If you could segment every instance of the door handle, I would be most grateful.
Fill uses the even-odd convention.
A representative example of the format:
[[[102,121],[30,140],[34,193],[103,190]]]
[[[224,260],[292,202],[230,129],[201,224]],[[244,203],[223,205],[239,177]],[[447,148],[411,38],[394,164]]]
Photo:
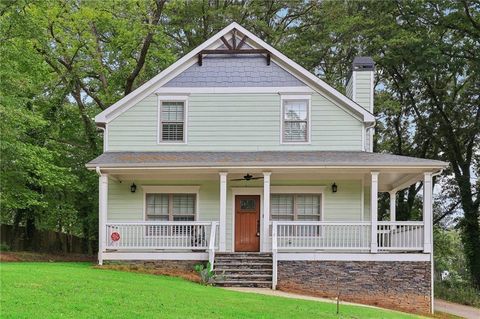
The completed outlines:
[[[259,237],[260,237],[260,220],[257,220],[257,229],[256,236]]]

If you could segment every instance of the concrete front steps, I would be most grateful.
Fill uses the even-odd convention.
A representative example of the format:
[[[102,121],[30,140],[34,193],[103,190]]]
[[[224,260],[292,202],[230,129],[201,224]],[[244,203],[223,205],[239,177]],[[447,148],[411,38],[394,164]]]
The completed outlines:
[[[272,253],[246,253],[242,252],[240,253],[218,253],[215,255],[214,270],[216,277],[215,283],[219,286],[228,287],[251,287],[272,288],[272,276],[273,268]]]

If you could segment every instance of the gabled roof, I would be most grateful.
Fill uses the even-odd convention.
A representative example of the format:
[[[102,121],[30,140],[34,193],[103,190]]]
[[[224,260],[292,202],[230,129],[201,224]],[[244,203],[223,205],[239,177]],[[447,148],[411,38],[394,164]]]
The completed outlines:
[[[167,152],[106,152],[90,162],[85,166],[91,169],[98,167],[103,168],[130,168],[141,167],[164,168],[187,167],[235,167],[266,166],[270,167],[289,166],[295,166],[308,167],[312,166],[353,167],[389,167],[393,166],[408,167],[419,167],[440,169],[445,167],[449,164],[442,161],[425,159],[381,153],[377,153],[357,151],[274,151],[240,152]]]
[[[96,116],[95,120],[97,124],[107,123],[114,118],[149,95],[153,93],[160,87],[172,79],[174,75],[174,71],[183,70],[187,68],[196,62],[196,57],[202,50],[213,49],[215,44],[217,44],[222,36],[225,36],[234,30],[248,37],[248,41],[249,45],[265,49],[269,52],[273,61],[309,85],[311,88],[327,97],[332,99],[357,115],[365,122],[375,122],[374,115],[341,93],[271,46],[235,22],[233,22],[203,43],[150,80]]]

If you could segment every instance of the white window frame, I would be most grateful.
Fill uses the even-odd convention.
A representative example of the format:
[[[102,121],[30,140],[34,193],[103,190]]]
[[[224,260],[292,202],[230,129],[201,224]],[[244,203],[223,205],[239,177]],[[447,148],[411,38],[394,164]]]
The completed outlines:
[[[311,111],[311,95],[280,95],[280,144],[291,145],[307,145],[311,144],[311,124],[312,120]],[[289,100],[307,100],[307,141],[300,141],[296,142],[292,141],[284,141],[284,102]]]
[[[144,185],[146,186],[141,186],[143,190],[143,220],[147,222],[147,194],[193,194],[196,196],[195,203],[195,208],[194,221],[199,221],[200,212],[199,211],[199,205],[200,201],[199,198],[199,194],[200,186],[162,186]]]
[[[320,207],[320,221],[324,221],[324,214],[325,198],[324,194],[325,186],[271,186],[270,195],[280,194],[297,195],[320,195],[321,204]],[[270,218],[272,217],[271,210],[271,206],[269,214]],[[307,222],[309,221],[304,221]]]
[[[172,95],[168,96],[164,95],[157,95],[157,133],[156,131],[157,137],[157,144],[176,145],[183,145],[188,143],[188,96]],[[161,141],[161,108],[163,102],[184,102],[184,120],[183,137],[183,141]]]

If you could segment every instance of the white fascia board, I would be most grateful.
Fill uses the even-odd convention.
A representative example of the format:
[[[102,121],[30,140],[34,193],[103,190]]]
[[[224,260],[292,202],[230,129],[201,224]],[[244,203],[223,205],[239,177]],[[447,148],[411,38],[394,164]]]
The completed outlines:
[[[186,55],[181,58],[166,69],[114,104],[96,116],[95,123],[107,123],[113,119],[115,114],[118,116],[123,111],[154,92],[157,87],[161,86],[161,81],[166,82],[168,76],[174,71],[185,65],[190,66],[197,62],[193,59],[200,51],[208,48],[223,36],[232,30],[236,29],[248,37],[250,41],[256,42],[260,46],[268,50],[276,59],[277,63],[281,62],[290,68],[290,72],[295,71],[302,77],[306,79],[319,88],[321,92],[333,97],[350,108],[358,114],[363,115],[363,122],[375,122],[375,116],[351,100],[286,56],[235,22],[233,22]]]

